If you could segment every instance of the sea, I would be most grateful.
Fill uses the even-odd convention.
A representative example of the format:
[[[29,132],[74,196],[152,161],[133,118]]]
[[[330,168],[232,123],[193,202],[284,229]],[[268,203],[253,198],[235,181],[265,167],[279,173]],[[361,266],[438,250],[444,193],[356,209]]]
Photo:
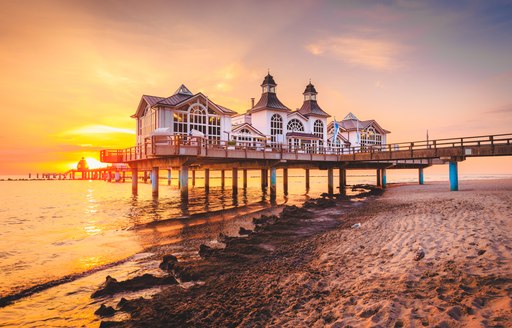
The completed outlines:
[[[124,183],[82,180],[32,180],[25,176],[0,176],[0,327],[81,327],[98,326],[101,319],[93,313],[103,303],[114,306],[120,298],[150,297],[161,290],[157,288],[103,299],[93,299],[89,296],[103,283],[107,274],[120,280],[147,273],[161,275],[158,265],[161,258],[155,256],[156,250],[179,255],[196,253],[200,244],[215,244],[219,233],[236,236],[240,227],[253,228],[251,218],[274,211],[284,205],[299,205],[308,199],[318,197],[327,191],[326,171],[311,171],[311,190],[305,190],[303,170],[289,170],[289,195],[282,194],[282,178],[278,173],[277,182],[278,197],[273,203],[261,188],[259,171],[249,171],[248,187],[233,195],[229,174],[223,189],[219,177],[212,171],[210,192],[205,194],[203,177],[197,176],[196,186],[190,187],[188,203],[182,202],[176,180],[172,178],[170,186],[166,178],[159,181],[159,198],[151,197],[151,183],[139,183],[138,196],[132,196],[130,180]],[[351,184],[375,184],[375,175],[366,173],[349,173],[347,179],[349,195]],[[417,183],[417,172],[409,174],[394,174],[388,171],[387,183]],[[484,179],[511,178],[511,175],[468,175],[460,179]],[[447,181],[447,175],[426,175],[424,181]],[[123,315],[117,314],[114,320],[123,320]]]

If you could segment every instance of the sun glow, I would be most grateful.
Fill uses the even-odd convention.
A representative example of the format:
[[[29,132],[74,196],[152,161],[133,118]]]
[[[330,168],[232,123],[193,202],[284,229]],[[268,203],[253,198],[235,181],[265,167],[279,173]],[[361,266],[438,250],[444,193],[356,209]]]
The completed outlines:
[[[91,157],[87,157],[86,160],[88,164],[89,168],[90,169],[94,169],[107,167],[107,164],[105,163],[103,163],[96,159]]]

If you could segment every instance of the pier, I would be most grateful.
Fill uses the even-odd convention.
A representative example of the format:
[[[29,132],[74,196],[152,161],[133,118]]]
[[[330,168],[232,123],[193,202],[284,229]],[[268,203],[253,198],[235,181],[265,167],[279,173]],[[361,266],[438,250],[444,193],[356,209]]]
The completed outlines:
[[[182,136],[153,136],[146,139],[143,145],[124,149],[110,149],[100,151],[100,161],[107,163],[125,163],[130,165],[132,176],[138,176],[139,172],[151,172],[152,190],[153,196],[157,197],[159,186],[157,182],[160,170],[167,170],[169,184],[172,172],[178,172],[181,195],[184,200],[188,200],[189,170],[192,176],[192,184],[195,185],[195,171],[204,170],[205,191],[209,191],[210,170],[221,170],[222,187],[225,183],[225,170],[232,170],[232,188],[235,195],[238,191],[238,172],[242,170],[243,188],[247,187],[247,170],[257,170],[261,172],[261,188],[270,188],[270,199],[275,199],[278,190],[276,183],[277,170],[282,170],[283,180],[282,190],[285,195],[288,190],[288,168],[304,169],[305,188],[309,187],[309,169],[327,170],[327,194],[334,195],[334,170],[338,170],[340,192],[345,189],[347,170],[360,170],[367,169],[376,171],[376,184],[385,189],[387,181],[386,170],[411,169],[418,169],[418,184],[424,184],[424,169],[433,165],[449,164],[450,190],[454,191],[458,190],[458,163],[470,157],[497,156],[512,156],[512,134],[498,134],[500,135],[479,136],[398,143],[369,147],[331,148],[300,148],[283,145],[268,144],[264,142],[247,144],[240,142],[234,144],[222,141],[215,143],[202,137]],[[132,179],[132,193],[137,194],[138,179]]]

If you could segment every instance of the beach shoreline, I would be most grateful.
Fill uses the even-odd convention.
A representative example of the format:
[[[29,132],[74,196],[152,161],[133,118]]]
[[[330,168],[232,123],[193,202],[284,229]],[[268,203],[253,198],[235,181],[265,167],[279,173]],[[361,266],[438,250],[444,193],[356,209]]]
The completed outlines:
[[[383,327],[432,326],[444,327],[465,326],[484,326],[505,327],[512,323],[512,180],[480,181],[465,181],[458,192],[449,192],[446,183],[430,183],[424,186],[409,184],[392,185],[381,197],[374,197],[353,209],[313,208],[313,219],[299,220],[303,210],[291,213],[299,223],[292,228],[304,234],[274,228],[258,233],[251,239],[237,239],[235,248],[211,252],[204,261],[214,265],[206,269],[200,266],[188,272],[196,275],[201,284],[185,289],[174,285],[149,300],[136,300],[129,302],[131,319],[122,323],[102,322],[103,326],[235,326],[283,326],[312,327],[379,326]],[[361,223],[361,228],[350,228],[354,223]],[[327,219],[334,216],[337,222]]]

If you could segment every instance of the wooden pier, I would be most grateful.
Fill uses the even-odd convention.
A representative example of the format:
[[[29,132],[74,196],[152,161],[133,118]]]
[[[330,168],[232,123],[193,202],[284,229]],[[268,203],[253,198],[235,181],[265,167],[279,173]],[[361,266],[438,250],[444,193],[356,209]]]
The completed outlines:
[[[261,182],[262,188],[270,187],[270,198],[275,199],[277,191],[276,184],[276,170],[283,169],[283,191],[286,195],[288,188],[288,168],[301,168],[305,170],[305,185],[309,188],[309,169],[327,170],[327,193],[334,194],[334,170],[339,170],[339,190],[344,190],[346,183],[346,170],[376,169],[377,185],[386,188],[386,169],[418,169],[418,183],[423,184],[424,169],[432,165],[449,163],[450,183],[450,190],[458,190],[458,163],[469,157],[496,156],[512,156],[512,134],[495,135],[432,140],[391,144],[384,146],[376,146],[364,148],[289,148],[285,145],[273,145],[265,142],[257,143],[238,143],[234,145],[227,142],[214,142],[200,137],[182,136],[155,136],[146,139],[144,145],[123,149],[101,150],[100,161],[107,163],[127,163],[131,169],[132,176],[137,176],[142,170],[147,178],[147,172],[151,172],[152,190],[154,196],[158,196],[158,182],[160,170],[168,169],[168,179],[170,183],[171,171],[178,172],[181,194],[184,200],[188,199],[189,170],[192,174],[192,184],[195,184],[195,171],[200,170],[204,171],[206,193],[209,189],[210,170],[221,170],[221,184],[224,185],[224,170],[232,170],[232,186],[234,195],[238,190],[238,171],[242,170],[244,189],[247,185],[247,170],[261,170]],[[137,194],[138,179],[132,179],[132,193]]]

